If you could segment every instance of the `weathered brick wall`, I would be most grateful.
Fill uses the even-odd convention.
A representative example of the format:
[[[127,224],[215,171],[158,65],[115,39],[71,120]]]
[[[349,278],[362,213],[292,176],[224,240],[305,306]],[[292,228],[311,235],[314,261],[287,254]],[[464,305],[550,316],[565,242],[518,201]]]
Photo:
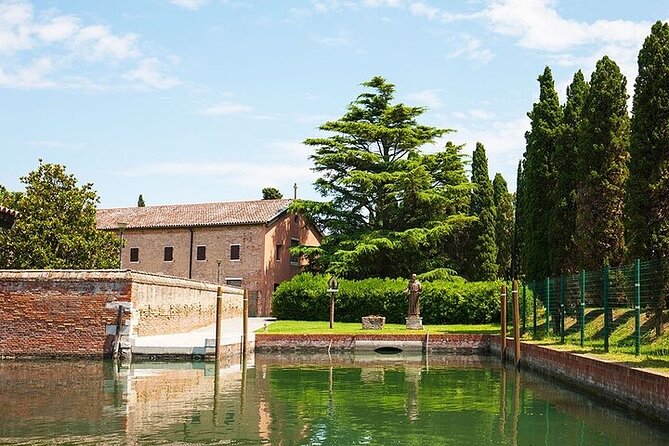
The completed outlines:
[[[132,272],[132,302],[133,314],[132,335],[141,336],[187,332],[197,328],[206,326],[215,322],[217,286],[208,283],[142,273]],[[223,319],[242,316],[243,291],[236,288],[223,286]]]
[[[83,356],[101,355],[111,346],[112,336],[106,334],[106,325],[115,323],[117,309],[108,304],[115,302],[130,302],[131,284],[129,277],[125,277],[119,273],[86,271],[6,271],[0,271],[0,355],[79,355]]]
[[[669,376],[633,368],[628,366],[527,343],[521,343],[521,367],[527,367],[577,387],[590,394],[613,402],[623,407],[632,409],[665,423],[669,415]],[[493,336],[491,344],[491,353],[500,356],[500,336]],[[512,361],[514,357],[513,341],[507,338],[507,358]]]
[[[211,324],[215,321],[216,286],[200,282],[130,271],[14,270],[0,270],[0,356],[102,356],[111,350],[113,341],[118,307],[123,306],[127,331],[131,336],[176,333],[184,332]],[[242,290],[225,287],[223,303],[224,317],[242,316]]]

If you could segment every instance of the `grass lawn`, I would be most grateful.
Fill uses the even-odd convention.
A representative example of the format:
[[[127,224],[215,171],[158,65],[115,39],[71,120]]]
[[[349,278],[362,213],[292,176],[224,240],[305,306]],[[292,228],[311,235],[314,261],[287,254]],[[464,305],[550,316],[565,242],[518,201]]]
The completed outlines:
[[[331,333],[348,334],[418,334],[430,332],[431,333],[442,334],[446,333],[453,334],[471,334],[475,333],[488,334],[497,334],[500,330],[499,324],[463,325],[424,325],[424,330],[407,330],[405,324],[385,324],[383,330],[363,330],[361,323],[353,323],[335,322],[332,331],[329,327],[329,321],[278,321],[268,324],[266,332],[262,327],[257,333],[308,334],[327,334]]]

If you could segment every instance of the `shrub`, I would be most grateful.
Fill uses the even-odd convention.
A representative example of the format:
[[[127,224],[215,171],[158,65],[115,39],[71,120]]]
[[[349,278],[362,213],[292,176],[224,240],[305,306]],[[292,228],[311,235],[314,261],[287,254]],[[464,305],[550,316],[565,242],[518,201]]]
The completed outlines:
[[[499,291],[501,282],[467,282],[463,280],[448,279],[422,283],[423,289],[420,299],[421,315],[425,324],[480,323],[487,323],[500,319],[500,300]],[[374,278],[358,281],[340,280],[336,299],[335,316],[338,322],[359,322],[363,316],[374,315],[385,316],[388,323],[404,323],[408,307],[408,295],[404,292],[408,282],[403,279],[378,279]],[[272,299],[273,312],[275,317],[286,320],[327,320],[329,316],[328,276],[305,274],[296,275],[292,280],[282,283],[275,292]]]

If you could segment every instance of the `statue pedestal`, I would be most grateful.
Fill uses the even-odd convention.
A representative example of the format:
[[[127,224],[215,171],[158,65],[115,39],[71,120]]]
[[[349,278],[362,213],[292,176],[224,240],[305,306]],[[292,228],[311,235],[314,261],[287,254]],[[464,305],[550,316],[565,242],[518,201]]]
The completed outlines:
[[[423,328],[422,322],[422,318],[418,316],[411,316],[406,318],[406,326],[407,330],[422,330]]]

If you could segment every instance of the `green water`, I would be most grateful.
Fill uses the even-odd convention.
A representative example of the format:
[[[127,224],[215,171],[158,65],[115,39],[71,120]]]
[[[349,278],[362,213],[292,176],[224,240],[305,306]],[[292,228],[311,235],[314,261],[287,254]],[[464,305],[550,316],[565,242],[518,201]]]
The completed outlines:
[[[294,357],[256,356],[254,364],[217,368],[212,363],[133,363],[127,366],[91,361],[0,361],[0,444],[18,445],[57,444],[151,445],[155,444],[290,445],[621,445],[648,446],[669,444],[669,433],[527,372],[517,373],[511,368],[504,369],[492,358],[469,357],[437,360],[421,358],[355,357]]]

